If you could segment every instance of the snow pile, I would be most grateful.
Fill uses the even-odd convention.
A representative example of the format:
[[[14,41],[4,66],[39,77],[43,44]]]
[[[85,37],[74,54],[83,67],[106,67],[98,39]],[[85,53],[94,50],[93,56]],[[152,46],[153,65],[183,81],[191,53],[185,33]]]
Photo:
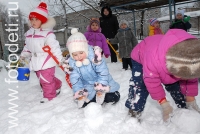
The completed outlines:
[[[87,107],[84,108],[84,113],[86,122],[91,129],[96,129],[100,127],[103,123],[103,115],[102,106],[96,103],[93,102],[89,104],[88,103]]]
[[[174,113],[174,115],[172,119],[171,120],[172,122],[180,131],[185,132],[192,134],[200,133],[200,114],[197,112],[192,110],[184,109],[177,109]]]

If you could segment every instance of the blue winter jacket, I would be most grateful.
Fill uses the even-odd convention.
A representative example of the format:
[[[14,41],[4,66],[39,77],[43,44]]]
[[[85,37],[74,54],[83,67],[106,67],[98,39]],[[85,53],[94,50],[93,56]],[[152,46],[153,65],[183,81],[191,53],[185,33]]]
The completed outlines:
[[[73,91],[74,93],[78,91],[83,89],[87,89],[89,94],[88,97],[89,100],[92,100],[94,97],[96,93],[95,89],[94,88],[94,83],[97,82],[105,85],[109,85],[110,87],[110,92],[114,92],[119,90],[120,87],[118,83],[114,81],[112,77],[109,72],[108,68],[104,59],[103,58],[101,64],[97,65],[92,62],[92,60],[94,57],[94,52],[92,47],[90,45],[88,48],[88,56],[87,58],[89,59],[90,63],[89,65],[82,65],[81,67],[77,67],[75,63],[76,63],[76,61],[70,57],[69,61],[69,65],[74,69],[70,74],[70,81],[72,85]]]

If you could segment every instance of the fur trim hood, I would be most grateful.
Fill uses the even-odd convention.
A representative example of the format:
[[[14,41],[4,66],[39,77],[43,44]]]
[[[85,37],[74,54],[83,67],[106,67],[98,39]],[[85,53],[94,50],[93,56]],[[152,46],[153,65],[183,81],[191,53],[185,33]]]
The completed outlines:
[[[47,22],[43,23],[40,28],[44,30],[46,29],[50,29],[51,30],[55,27],[56,23],[55,19],[52,17],[48,17]],[[30,28],[31,26],[31,24],[29,20],[28,24]]]
[[[169,49],[174,46],[181,42],[182,42],[189,39],[195,39],[197,38],[193,36],[183,30],[179,29],[170,29],[172,30],[168,30],[168,31],[164,36],[160,42],[159,44],[158,51],[158,58],[163,69],[167,74],[171,74],[167,68],[166,65],[166,56]]]

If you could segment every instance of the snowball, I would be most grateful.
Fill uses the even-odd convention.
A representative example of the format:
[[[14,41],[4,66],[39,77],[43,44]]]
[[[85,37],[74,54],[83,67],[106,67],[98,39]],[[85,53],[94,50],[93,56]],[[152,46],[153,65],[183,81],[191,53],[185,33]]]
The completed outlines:
[[[93,119],[97,117],[102,115],[103,114],[102,107],[102,106],[96,103],[93,102],[89,104],[84,108],[84,114],[86,118],[90,118]]]
[[[193,134],[196,133],[200,131],[200,114],[197,112],[193,110],[183,109],[177,109],[174,113],[174,115],[171,120],[174,125],[178,127],[181,131],[191,133],[189,134]]]
[[[87,124],[89,128],[94,129],[98,129],[103,123],[103,113],[101,105],[91,102],[93,103],[88,104],[84,109],[84,113],[86,120],[85,118],[86,124]]]

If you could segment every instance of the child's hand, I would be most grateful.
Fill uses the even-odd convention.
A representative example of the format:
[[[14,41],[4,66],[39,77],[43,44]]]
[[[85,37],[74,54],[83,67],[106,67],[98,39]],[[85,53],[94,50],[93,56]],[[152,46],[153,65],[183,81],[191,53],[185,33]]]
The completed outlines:
[[[78,91],[74,94],[74,99],[78,101],[78,107],[81,108],[85,102],[89,102],[90,100],[86,97],[88,96],[88,92],[87,89],[83,89]]]
[[[61,65],[63,66],[65,72],[69,74],[74,70],[72,69],[74,68],[70,67],[69,63],[69,59],[70,55],[67,55],[64,59],[66,60],[62,61]]]
[[[186,23],[187,22],[190,20],[190,16],[186,16],[188,17],[184,17],[183,21]]]
[[[165,101],[167,102],[165,102],[161,104],[163,116],[163,121],[165,122],[170,118],[170,114],[172,114],[173,110],[173,109],[169,103],[170,102]]]
[[[110,57],[108,56],[110,55],[105,55],[106,58]]]

